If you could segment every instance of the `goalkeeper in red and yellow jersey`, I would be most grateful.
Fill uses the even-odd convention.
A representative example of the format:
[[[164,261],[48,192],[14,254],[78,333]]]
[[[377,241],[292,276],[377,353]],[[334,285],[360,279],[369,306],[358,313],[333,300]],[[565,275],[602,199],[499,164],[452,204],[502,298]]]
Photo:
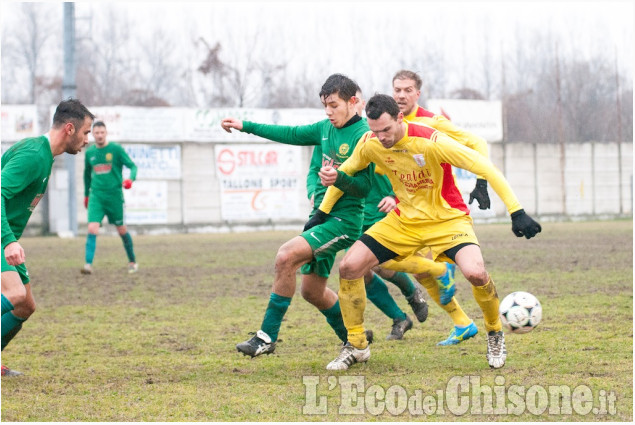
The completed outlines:
[[[473,294],[483,313],[487,337],[487,359],[491,368],[503,367],[507,356],[502,328],[498,313],[499,301],[495,286],[486,269],[470,215],[452,176],[451,166],[465,169],[485,178],[505,204],[512,219],[512,230],[516,236],[530,238],[541,231],[540,225],[525,213],[506,179],[487,158],[457,142],[446,135],[427,126],[405,122],[396,101],[388,95],[378,94],[368,100],[366,114],[371,132],[365,134],[358,143],[352,155],[336,170],[326,166],[321,169],[320,176],[324,185],[332,185],[342,173],[350,176],[374,163],[378,169],[388,176],[399,202],[396,209],[370,228],[352,246],[340,263],[340,284],[339,297],[344,323],[348,331],[349,344],[343,347],[341,354],[326,367],[331,370],[345,370],[359,358],[369,358],[369,350],[364,331],[364,319],[365,299],[363,275],[370,268],[387,261],[404,259],[424,248],[429,247],[435,260],[453,261],[472,285]],[[319,208],[319,216],[326,217],[343,192],[330,186]]]

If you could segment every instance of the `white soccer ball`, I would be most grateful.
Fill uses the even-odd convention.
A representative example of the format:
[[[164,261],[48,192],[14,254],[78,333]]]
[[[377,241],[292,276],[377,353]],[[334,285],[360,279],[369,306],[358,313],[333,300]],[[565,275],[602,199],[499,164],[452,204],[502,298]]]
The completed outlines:
[[[500,318],[504,326],[509,332],[514,333],[521,334],[529,332],[533,329],[540,323],[542,316],[542,308],[540,303],[535,296],[527,292],[517,291],[506,296],[500,304],[499,309]]]

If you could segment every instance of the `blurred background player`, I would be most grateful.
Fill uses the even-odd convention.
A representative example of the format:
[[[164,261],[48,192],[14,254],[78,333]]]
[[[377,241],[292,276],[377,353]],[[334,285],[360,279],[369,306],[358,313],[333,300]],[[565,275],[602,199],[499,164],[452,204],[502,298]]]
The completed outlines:
[[[137,173],[137,167],[120,144],[107,141],[107,132],[105,124],[98,120],[93,126],[93,136],[96,142],[86,150],[85,157],[84,180],[84,205],[87,209],[88,231],[85,250],[85,264],[81,270],[82,274],[91,274],[93,270],[92,266],[96,248],[96,240],[104,215],[108,218],[109,223],[115,225],[118,233],[122,240],[128,259],[128,273],[135,273],[138,269],[134,251],[132,238],[124,222],[124,197],[122,188],[130,189]],[[130,169],[130,178],[123,180],[122,174],[124,165]]]
[[[330,167],[323,167],[320,172],[322,183],[329,186],[343,173],[353,175],[374,163],[390,178],[394,190],[400,200],[398,207],[370,228],[347,252],[340,264],[340,300],[343,318],[348,331],[348,344],[343,347],[338,357],[327,365],[327,370],[346,370],[354,363],[368,360],[370,353],[364,330],[364,316],[365,302],[363,276],[368,269],[385,261],[408,257],[425,247],[430,247],[434,258],[447,258],[455,263],[472,286],[473,294],[483,313],[487,337],[486,357],[491,368],[504,367],[507,355],[502,327],[498,312],[499,302],[495,286],[487,271],[469,213],[452,176],[451,165],[485,176],[505,204],[512,220],[512,230],[516,236],[530,238],[541,231],[541,226],[525,213],[505,178],[487,158],[459,144],[444,134],[429,127],[406,122],[395,100],[390,96],[377,94],[368,101],[366,112],[372,136],[359,143],[350,158],[337,171]],[[342,193],[337,188],[329,188],[316,214],[326,215]]]
[[[361,216],[363,212],[363,198],[367,193],[370,183],[368,171],[363,171],[358,181],[365,180],[365,189],[355,196],[351,192],[344,195],[334,206],[331,219],[285,242],[278,250],[275,260],[275,275],[270,297],[261,326],[252,338],[236,345],[237,351],[253,357],[274,352],[281,324],[296,289],[296,271],[301,268],[301,295],[324,315],[328,323],[343,343],[347,342],[347,333],[342,317],[337,294],[326,285],[337,251],[348,248],[361,234]],[[320,146],[322,154],[321,164],[327,163],[337,167],[349,157],[361,136],[369,130],[367,123],[355,111],[356,102],[355,95],[359,87],[352,79],[340,74],[333,74],[327,78],[320,91],[319,96],[328,119],[310,125],[296,126],[269,125],[229,118],[222,119],[221,126],[229,133],[232,129],[253,134],[281,143],[300,146]],[[313,194],[315,202],[319,205],[326,190],[325,186],[320,185]]]
[[[369,300],[388,317],[394,321],[390,332],[387,337],[388,340],[401,340],[406,332],[412,328],[413,322],[397,304],[389,292],[383,278],[395,284],[406,298],[419,322],[424,322],[428,314],[428,306],[419,287],[415,285],[406,273],[376,267],[365,275],[366,293]],[[364,217],[362,232],[366,230],[375,222],[381,219],[396,206],[396,201],[389,181],[385,175],[374,173],[371,177],[371,188],[365,200]],[[318,174],[322,165],[322,152],[320,146],[316,146],[313,151],[307,181],[307,193],[312,209],[314,205],[314,195],[318,185],[323,188]],[[362,118],[365,103],[361,89],[356,92],[356,112]]]
[[[36,307],[30,284],[30,279],[25,262],[26,256],[19,240],[33,211],[45,193],[55,157],[65,152],[74,155],[88,144],[88,137],[94,117],[77,99],[67,99],[58,105],[54,114],[52,127],[48,133],[42,136],[24,139],[9,148],[2,157],[1,180],[2,207],[1,211],[2,229],[2,245],[3,251],[1,273],[1,305],[2,351],[21,329],[23,324],[34,312]],[[2,366],[2,376],[13,376],[22,374]]]

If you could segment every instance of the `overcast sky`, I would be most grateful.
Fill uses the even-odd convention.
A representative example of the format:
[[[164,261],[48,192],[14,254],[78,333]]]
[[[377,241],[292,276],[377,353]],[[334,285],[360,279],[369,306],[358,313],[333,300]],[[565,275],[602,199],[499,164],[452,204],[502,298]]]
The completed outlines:
[[[135,32],[143,34],[160,27],[170,33],[184,53],[200,36],[212,44],[221,40],[224,58],[232,54],[240,55],[245,49],[245,40],[256,35],[259,40],[258,48],[270,53],[275,62],[284,59],[290,70],[307,64],[310,69],[319,69],[326,75],[337,71],[354,77],[365,91],[386,91],[390,89],[390,75],[402,66],[391,52],[405,50],[408,55],[416,55],[428,46],[441,46],[452,62],[452,69],[469,69],[477,54],[481,60],[485,46],[491,50],[492,66],[497,72],[501,69],[500,54],[514,54],[517,39],[530,43],[534,34],[552,35],[559,40],[559,49],[565,55],[589,59],[603,51],[611,60],[617,55],[621,73],[632,76],[634,55],[633,40],[634,3],[630,1],[568,1],[534,2],[502,1],[491,2],[475,1],[464,2],[446,1],[388,2],[359,1],[319,2],[290,1],[282,2],[84,2],[76,2],[77,34],[83,36],[89,26],[94,32],[108,20],[106,10],[114,7],[122,18],[132,22]],[[1,8],[3,25],[10,23],[19,9],[19,3],[3,1]],[[190,56],[190,66],[195,70],[202,57]],[[461,82],[453,81],[449,86],[460,86]],[[53,10],[61,15],[62,6]],[[386,84],[381,87],[369,87],[373,85]],[[529,43],[523,49],[532,49]],[[458,72],[453,78],[461,78]]]

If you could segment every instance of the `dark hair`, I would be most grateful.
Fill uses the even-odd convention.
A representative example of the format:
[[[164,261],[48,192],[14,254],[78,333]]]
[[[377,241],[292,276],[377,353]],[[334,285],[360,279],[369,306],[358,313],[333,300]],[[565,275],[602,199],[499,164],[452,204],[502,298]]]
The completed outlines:
[[[367,101],[365,109],[367,118],[375,120],[379,118],[384,113],[388,113],[393,119],[397,119],[400,111],[399,106],[392,96],[381,94],[376,94]]]
[[[66,100],[63,100],[57,107],[53,119],[53,127],[59,127],[69,122],[73,123],[75,127],[79,129],[83,124],[86,117],[90,117],[93,121],[94,116],[79,100],[70,98]]]
[[[344,75],[340,74],[333,74],[327,78],[323,85],[319,94],[320,98],[325,98],[333,94],[337,94],[343,101],[349,101],[351,97],[355,96],[358,90],[361,92],[360,88],[355,81]]]
[[[420,90],[422,85],[422,80],[419,75],[415,72],[407,70],[399,70],[394,76],[392,80],[393,84],[396,79],[409,79],[414,81],[415,82],[415,86],[417,90]]]
[[[102,121],[97,121],[95,122],[94,123],[92,127],[94,128],[95,127],[102,127],[106,128],[106,126],[104,122]]]

